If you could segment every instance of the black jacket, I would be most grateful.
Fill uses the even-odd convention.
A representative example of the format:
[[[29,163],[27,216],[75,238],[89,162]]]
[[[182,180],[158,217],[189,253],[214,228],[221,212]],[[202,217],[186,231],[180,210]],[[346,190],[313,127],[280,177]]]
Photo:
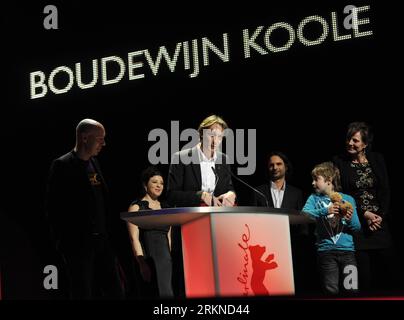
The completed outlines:
[[[303,195],[301,190],[287,183],[286,184],[285,191],[281,206],[281,208],[287,209],[291,209],[300,210],[303,208]],[[267,197],[268,201],[269,207],[273,208],[274,206],[272,197],[270,189],[270,183],[266,183],[256,188],[263,193]],[[266,206],[266,201],[261,195],[254,193],[253,197],[252,206]]]
[[[168,201],[172,206],[183,207],[200,206],[201,202],[201,169],[198,158],[198,150],[196,146],[195,148],[188,149],[175,153],[173,156],[169,171],[167,189]],[[227,162],[227,158],[223,153],[217,152],[217,159],[215,165],[215,169],[218,176],[218,181],[214,193],[215,197],[230,191],[234,191],[230,172],[230,168]],[[191,163],[184,163],[183,159],[193,159]]]
[[[91,234],[93,228],[97,205],[95,196],[87,175],[85,163],[72,151],[53,161],[50,169],[47,188],[46,205],[47,214],[57,241],[61,241],[63,245],[70,245],[72,246],[82,244],[85,238]],[[94,157],[90,159],[102,183],[102,191],[105,207],[105,211],[108,212],[107,188],[98,163]],[[106,222],[107,227],[110,224]]]

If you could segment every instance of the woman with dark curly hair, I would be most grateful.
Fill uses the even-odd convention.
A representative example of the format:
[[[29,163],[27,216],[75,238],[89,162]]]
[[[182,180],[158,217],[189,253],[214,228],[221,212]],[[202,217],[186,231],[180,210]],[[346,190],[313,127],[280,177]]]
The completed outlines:
[[[357,204],[358,213],[362,227],[360,232],[355,235],[355,243],[357,257],[359,281],[359,290],[364,293],[375,292],[385,293],[395,289],[399,289],[397,259],[388,225],[390,216],[390,191],[388,174],[385,162],[382,154],[370,151],[373,139],[373,135],[368,124],[361,122],[354,122],[349,124],[346,137],[346,151],[344,155],[334,157],[333,161],[340,171],[341,177],[342,191],[353,196]]]
[[[140,228],[133,224],[128,223],[128,229],[133,251],[137,261],[142,281],[140,293],[143,297],[173,297],[172,284],[172,276],[171,243],[170,237],[171,227],[162,227],[150,229],[146,229]],[[134,212],[141,210],[158,210],[164,207],[168,207],[164,203],[160,203],[159,198],[163,191],[164,187],[164,180],[161,173],[154,167],[149,167],[142,172],[142,185],[146,194],[139,200],[133,201],[128,210]]]

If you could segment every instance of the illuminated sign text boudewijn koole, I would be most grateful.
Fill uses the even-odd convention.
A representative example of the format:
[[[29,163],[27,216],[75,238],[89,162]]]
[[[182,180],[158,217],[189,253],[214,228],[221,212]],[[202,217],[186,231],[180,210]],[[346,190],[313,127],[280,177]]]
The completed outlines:
[[[171,72],[186,72],[191,79],[199,75],[203,67],[208,67],[213,56],[223,62],[231,62],[233,50],[242,50],[244,60],[257,55],[265,55],[289,50],[295,44],[301,44],[305,46],[314,46],[322,44],[328,38],[333,42],[372,36],[373,32],[370,27],[370,19],[365,16],[370,9],[370,5],[361,7],[353,7],[348,16],[332,11],[328,17],[314,15],[303,18],[296,27],[286,22],[277,22],[270,25],[243,29],[235,39],[241,39],[242,43],[239,47],[229,33],[223,33],[219,39],[212,40],[207,37],[177,42],[168,49],[165,45],[159,47],[157,54],[153,54],[147,49],[138,50],[127,53],[126,58],[116,55],[93,59],[91,68],[86,64],[83,68],[81,62],[77,62],[74,66],[61,65],[53,69],[48,75],[40,69],[29,73],[30,89],[30,99],[42,98],[51,92],[55,94],[65,94],[75,86],[84,90],[100,85],[104,86],[118,83],[125,78],[130,81],[142,79],[150,75],[156,77],[161,69],[162,64],[166,64]],[[306,31],[308,25],[319,27],[319,31],[314,37]],[[282,32],[285,36],[280,43],[271,36],[277,32]],[[86,77],[82,76],[86,72]]]

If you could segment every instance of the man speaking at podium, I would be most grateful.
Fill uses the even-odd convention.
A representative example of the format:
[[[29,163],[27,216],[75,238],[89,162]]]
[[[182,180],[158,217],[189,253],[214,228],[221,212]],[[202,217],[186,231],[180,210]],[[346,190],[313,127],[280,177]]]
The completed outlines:
[[[200,139],[200,143],[193,148],[174,153],[169,171],[168,182],[168,199],[171,205],[179,207],[193,207],[203,205],[212,206],[233,206],[236,198],[231,178],[230,169],[226,161],[226,155],[217,150],[223,138],[223,132],[228,127],[225,121],[217,115],[211,115],[202,121],[198,129]]]
[[[203,120],[199,126],[198,130],[200,139],[200,143],[193,148],[184,150],[174,154],[170,165],[167,189],[169,205],[180,207],[215,206],[234,206],[236,198],[232,182],[229,165],[227,163],[226,155],[217,150],[222,141],[224,130],[228,127],[225,121],[220,117],[216,115],[211,115]],[[179,296],[184,296],[184,282],[181,247],[181,236],[179,228],[173,228],[173,270],[178,274],[174,274],[173,285]]]

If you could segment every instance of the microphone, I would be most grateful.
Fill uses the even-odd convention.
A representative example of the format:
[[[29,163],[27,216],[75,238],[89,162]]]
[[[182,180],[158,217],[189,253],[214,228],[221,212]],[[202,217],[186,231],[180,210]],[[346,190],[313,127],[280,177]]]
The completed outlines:
[[[213,196],[214,198],[214,192],[216,188],[217,184],[219,180],[219,176],[218,176],[217,172],[214,167],[211,167],[212,170],[215,176],[215,183],[214,188],[212,192],[212,206],[214,206],[214,201]]]
[[[249,184],[238,177],[232,172],[230,168],[229,169],[225,163],[224,166],[226,169],[230,174],[233,177],[240,182],[245,185],[256,193],[263,197],[265,199],[266,207],[269,207],[269,203],[268,199],[265,195],[265,194],[253,187]],[[214,171],[215,173],[215,170]]]
[[[215,182],[214,191],[216,187],[219,180],[219,177],[215,168],[213,167],[211,167],[212,170],[215,176]]]

